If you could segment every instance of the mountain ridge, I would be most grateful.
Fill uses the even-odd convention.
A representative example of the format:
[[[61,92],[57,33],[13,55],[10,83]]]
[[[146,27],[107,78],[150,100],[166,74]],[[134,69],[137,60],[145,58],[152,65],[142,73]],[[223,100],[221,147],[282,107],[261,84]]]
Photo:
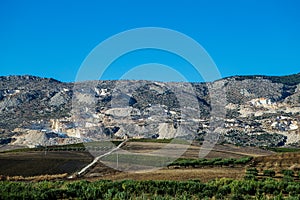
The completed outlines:
[[[291,78],[295,77],[297,80],[297,82],[291,84],[299,84],[300,82],[300,72],[297,73],[285,75],[264,75],[260,74],[252,75],[232,75],[221,78],[214,81],[211,82],[213,82],[226,79],[235,78],[239,77],[242,78],[250,79],[254,77],[259,77],[268,79],[272,78],[279,79]],[[0,76],[0,81],[2,81],[4,79],[10,78],[37,79],[44,79],[52,81],[54,81],[62,83],[74,83],[74,81],[70,81],[66,82],[52,77],[45,77],[34,75],[25,74],[23,75],[14,75]],[[174,83],[179,83],[184,81],[176,82],[178,81],[165,82],[167,81],[148,80],[143,80],[146,81],[155,82]],[[122,81],[138,81],[140,80],[122,79],[120,80]],[[191,83],[208,83],[204,81],[202,82],[188,82]],[[103,81],[119,81],[119,80],[115,80],[111,79],[113,80],[100,80]],[[81,82],[92,81],[96,81],[94,80],[88,80],[84,81],[79,81]]]
[[[130,80],[94,81],[87,81],[75,83],[69,83],[61,82],[52,78],[43,78],[29,75],[19,76],[0,76],[0,143],[12,145],[39,146],[38,140],[32,143],[25,135],[40,134],[47,134],[43,137],[43,144],[61,144],[78,142],[83,135],[92,135],[91,139],[115,137],[123,137],[127,134],[131,137],[170,137],[178,132],[177,128],[188,123],[188,132],[192,132],[196,139],[201,142],[209,131],[209,120],[211,116],[213,96],[220,97],[225,96],[223,104],[226,114],[223,118],[225,124],[220,133],[219,142],[232,143],[242,145],[253,145],[258,144],[264,146],[269,144],[274,145],[298,145],[299,141],[300,83],[300,73],[283,76],[266,76],[262,75],[240,76],[233,76],[207,83],[167,82]],[[74,118],[74,107],[77,103],[89,111],[81,111],[80,118]],[[95,106],[85,105],[88,97],[93,99]],[[77,92],[83,102],[75,102]],[[222,100],[215,97],[217,103]],[[48,132],[58,133],[53,135]],[[281,117],[285,117],[284,121]]]

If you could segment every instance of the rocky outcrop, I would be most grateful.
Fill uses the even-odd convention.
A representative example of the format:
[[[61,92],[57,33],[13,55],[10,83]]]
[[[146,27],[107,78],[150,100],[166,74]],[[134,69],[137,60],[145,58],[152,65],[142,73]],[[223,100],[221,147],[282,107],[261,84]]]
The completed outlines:
[[[236,76],[218,80],[213,83],[169,83],[145,81],[91,81],[76,83],[63,83],[52,79],[29,76],[14,76],[0,77],[0,129],[4,130],[0,135],[2,143],[32,146],[72,143],[80,140],[88,141],[102,139],[131,137],[138,138],[144,137],[161,138],[169,138],[178,137],[185,138],[194,137],[201,142],[207,134],[214,130],[213,126],[219,125],[218,130],[221,137],[219,142],[224,142],[241,145],[284,145],[288,144],[299,145],[300,103],[300,74],[280,77],[254,76]],[[279,117],[288,117],[289,120],[284,121]],[[211,119],[224,123],[212,123]]]
[[[68,135],[62,133],[46,132],[37,130],[19,129],[18,129],[14,131],[20,134],[18,134],[12,137],[14,141],[13,143],[12,141],[12,145],[22,146],[26,146],[31,148],[34,147],[44,146],[61,145],[76,143],[81,142],[81,140],[77,138],[73,138],[68,136]]]

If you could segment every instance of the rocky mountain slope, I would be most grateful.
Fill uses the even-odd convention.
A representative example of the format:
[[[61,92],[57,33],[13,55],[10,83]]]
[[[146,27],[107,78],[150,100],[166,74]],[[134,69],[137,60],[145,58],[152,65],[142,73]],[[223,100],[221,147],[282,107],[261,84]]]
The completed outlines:
[[[219,143],[230,143],[238,145],[261,146],[277,146],[290,145],[299,146],[300,140],[300,74],[279,77],[257,76],[237,76],[226,78],[210,83],[169,83],[145,81],[92,81],[76,83],[64,83],[56,80],[31,76],[14,76],[0,77],[0,145],[38,146],[64,144],[103,139],[128,137],[139,138],[170,138],[177,137],[196,140],[200,142],[207,139],[210,134],[217,133],[217,139]]]

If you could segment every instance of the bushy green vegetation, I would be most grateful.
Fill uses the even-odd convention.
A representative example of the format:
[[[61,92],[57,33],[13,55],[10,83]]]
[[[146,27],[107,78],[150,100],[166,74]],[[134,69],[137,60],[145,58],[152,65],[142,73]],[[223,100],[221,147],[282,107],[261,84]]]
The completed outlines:
[[[221,159],[223,158],[205,159],[192,159],[180,158],[173,162],[168,165],[169,166],[175,166],[192,167],[211,166],[225,166],[242,165],[246,164],[254,158],[251,157],[246,157],[238,159],[233,158],[229,158]]]
[[[175,181],[131,181],[133,180],[115,181],[117,182],[103,180],[94,182],[83,181],[67,182],[62,181],[56,182],[50,182],[46,181],[33,183],[17,182],[0,182],[0,198],[3,199],[300,199],[300,182],[294,182],[278,181],[271,178],[259,181],[255,180],[235,180],[222,178],[217,180],[211,181],[207,183],[203,183],[197,180],[185,181],[181,182]]]
[[[263,173],[264,176],[274,177],[276,173],[275,172],[274,170],[264,170]]]
[[[283,169],[281,173],[285,176],[294,176],[294,171],[292,170],[287,169]]]
[[[258,170],[255,168],[250,168],[246,169],[246,175],[244,177],[245,180],[257,180]]]
[[[256,176],[258,175],[258,170],[255,168],[250,168],[246,169],[246,174],[250,174]]]
[[[300,83],[300,73],[297,74],[284,76],[272,76],[268,78],[273,82],[280,83],[288,85],[296,85]]]
[[[300,73],[291,75],[283,76],[267,76],[259,75],[241,76],[235,77],[235,80],[240,81],[247,79],[257,79],[259,77],[266,79],[268,79],[275,83],[280,83],[292,86],[300,83]]]

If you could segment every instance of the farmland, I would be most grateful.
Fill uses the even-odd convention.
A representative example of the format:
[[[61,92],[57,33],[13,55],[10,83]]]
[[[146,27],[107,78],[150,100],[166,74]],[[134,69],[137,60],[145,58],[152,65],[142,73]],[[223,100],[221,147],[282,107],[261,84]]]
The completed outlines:
[[[238,147],[230,145],[217,145],[209,152],[205,158],[198,157],[201,146],[194,144],[188,147],[186,151],[179,158],[175,158],[176,154],[174,150],[182,148],[186,148],[185,144],[179,143],[170,144],[165,141],[130,141],[117,152],[105,157],[88,171],[84,176],[69,178],[93,160],[93,155],[103,151],[107,151],[114,146],[110,143],[102,143],[101,145],[94,143],[85,146],[81,144],[70,146],[41,148],[37,149],[20,149],[0,153],[0,172],[2,181],[0,181],[0,194],[3,199],[18,199],[22,198],[33,199],[145,199],[269,199],[299,199],[300,184],[299,179],[299,166],[300,154],[294,150],[282,153],[278,153],[253,147]],[[109,167],[115,164],[117,154],[119,168],[126,166],[126,170],[122,171]],[[159,155],[161,148],[164,148],[164,155]],[[146,170],[150,167],[158,167],[154,170]],[[139,160],[143,161],[141,167]],[[168,164],[164,166],[160,163]],[[90,152],[85,149],[89,148]]]
[[[115,154],[105,158],[90,170],[89,172],[78,179],[83,179],[96,180],[100,179],[121,180],[127,179],[144,180],[182,180],[199,179],[203,181],[213,180],[215,178],[225,177],[232,178],[241,178],[244,174],[246,165],[237,165],[233,167],[227,166],[214,166],[190,167],[192,166],[184,167],[180,166],[166,167],[177,159],[174,153],[178,148],[187,148],[181,144],[173,144],[168,146],[164,141],[160,142],[144,141],[129,141],[118,154],[119,168],[128,163],[134,166],[134,162],[138,162],[138,158],[145,160],[142,167],[136,163],[139,170],[137,174],[136,168],[121,171],[109,167],[115,164]],[[48,147],[48,151],[44,151],[43,149],[11,151],[0,153],[0,175],[13,177],[14,176],[25,176],[23,177],[33,176],[66,174],[71,175],[77,172],[86,165],[92,161],[94,153],[86,151],[83,149],[97,144],[90,144],[85,147],[81,145],[65,147]],[[253,147],[238,147],[230,145],[216,145],[208,154],[205,158],[210,160],[215,158],[230,159],[240,159],[246,157],[254,157],[255,165],[262,170],[267,166],[263,161],[271,155],[276,155],[273,152]],[[182,159],[200,159],[198,157],[201,146],[195,145],[190,145],[180,158]],[[152,167],[156,167],[160,170],[149,171],[143,170],[147,163]],[[160,148],[164,148],[164,156],[159,155]],[[132,153],[134,155],[128,155],[128,152]],[[161,165],[162,161],[166,162]]]
[[[70,152],[72,151],[64,152],[49,152],[35,151],[31,152],[29,151],[27,152],[20,152],[0,153],[0,160],[1,163],[0,168],[0,174],[8,176],[30,176],[51,175],[67,173],[73,173],[83,167],[91,161],[92,157],[89,153],[85,152]]]

